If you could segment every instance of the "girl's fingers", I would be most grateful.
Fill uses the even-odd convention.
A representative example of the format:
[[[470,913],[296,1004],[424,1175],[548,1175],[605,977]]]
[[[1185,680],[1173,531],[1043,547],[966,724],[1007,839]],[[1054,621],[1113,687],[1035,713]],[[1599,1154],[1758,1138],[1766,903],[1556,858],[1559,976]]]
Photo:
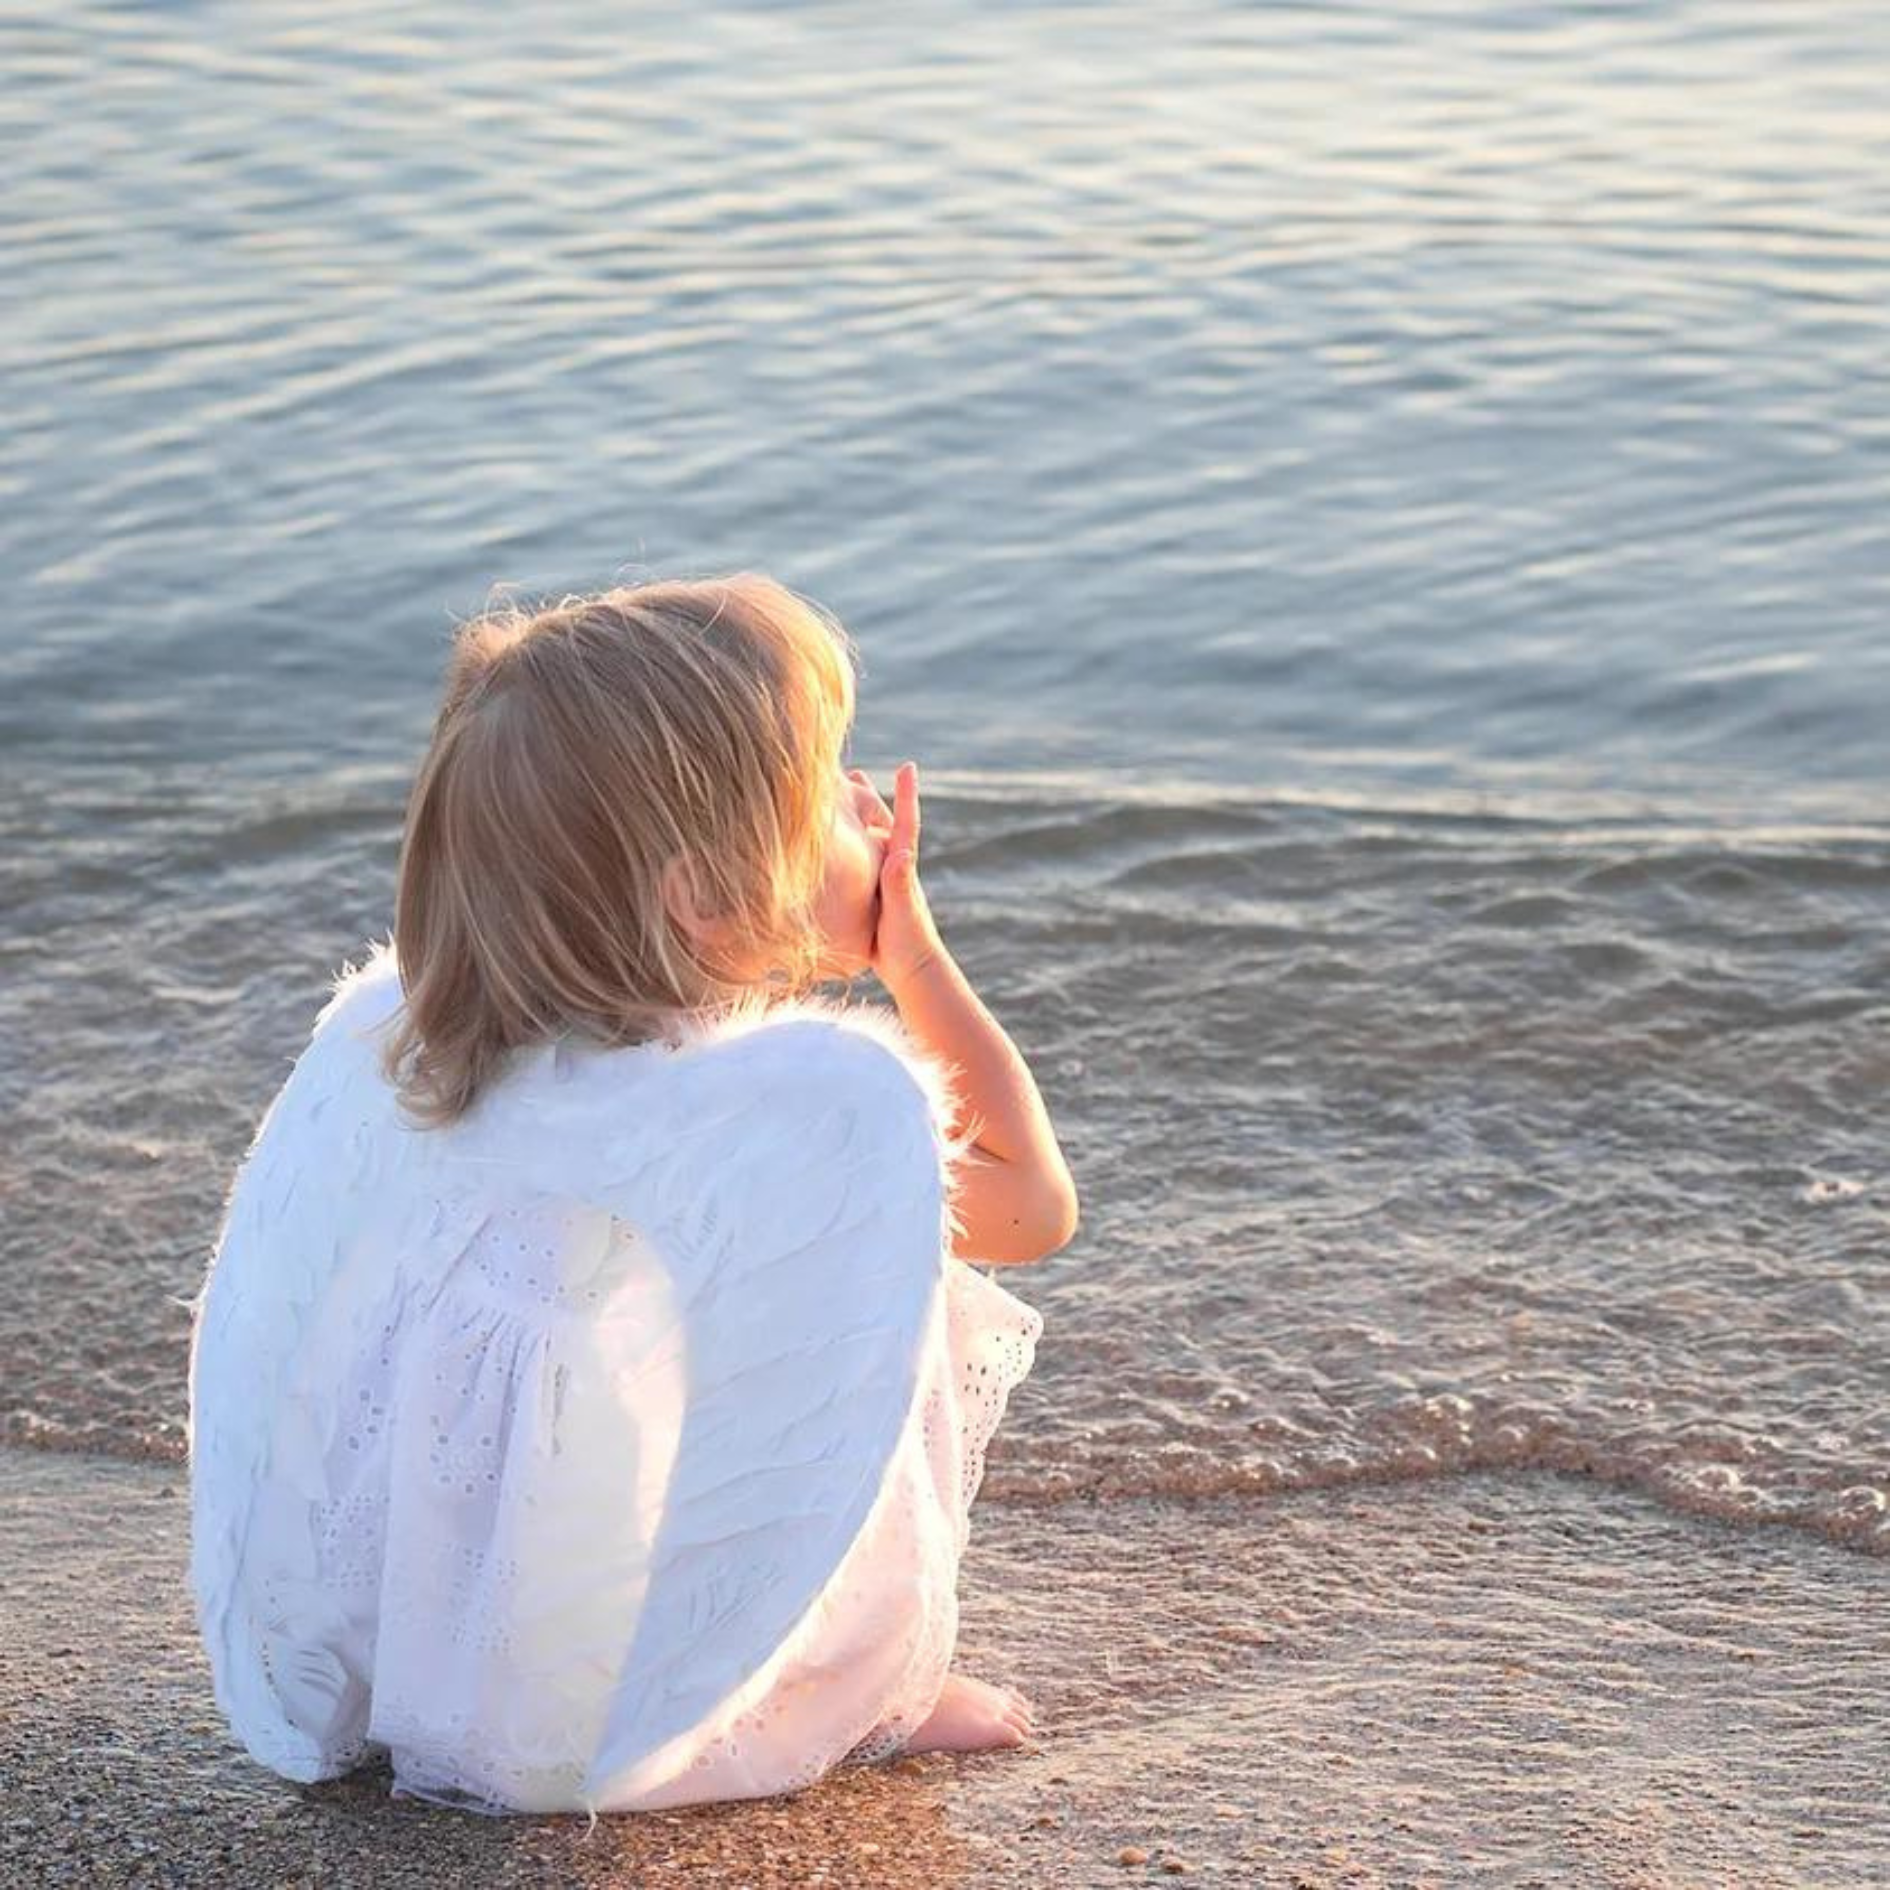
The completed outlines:
[[[846,778],[872,791],[875,801],[891,823],[885,855],[890,862],[901,851],[916,855],[921,823],[918,797],[916,764],[909,761],[900,764],[895,772],[893,806],[888,808],[868,774],[863,769],[849,768],[844,771]]]
[[[856,785],[865,787],[871,796],[873,807],[885,824],[885,829],[889,834],[895,819],[893,812],[879,793],[871,778],[864,770],[854,768],[845,770],[846,778]]]
[[[916,770],[912,762],[900,763],[895,773],[892,825],[886,846],[885,863],[888,871],[902,880],[913,872],[918,831],[918,814],[916,792]]]
[[[904,844],[916,851],[920,829],[920,816],[917,787],[917,768],[915,763],[908,761],[901,764],[896,776],[895,845],[900,844],[900,835],[903,822]]]

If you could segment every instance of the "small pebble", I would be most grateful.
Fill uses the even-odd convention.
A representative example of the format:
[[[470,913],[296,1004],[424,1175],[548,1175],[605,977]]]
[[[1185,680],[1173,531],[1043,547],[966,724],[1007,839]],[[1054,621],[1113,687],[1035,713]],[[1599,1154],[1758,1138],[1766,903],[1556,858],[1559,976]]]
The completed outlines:
[[[1127,1866],[1140,1865],[1148,1862],[1148,1853],[1139,1846],[1129,1845],[1121,1848],[1118,1854],[1118,1863]]]
[[[1187,1874],[1191,1867],[1185,1860],[1178,1857],[1170,1857],[1163,1860],[1162,1869],[1169,1874],[1178,1875]]]

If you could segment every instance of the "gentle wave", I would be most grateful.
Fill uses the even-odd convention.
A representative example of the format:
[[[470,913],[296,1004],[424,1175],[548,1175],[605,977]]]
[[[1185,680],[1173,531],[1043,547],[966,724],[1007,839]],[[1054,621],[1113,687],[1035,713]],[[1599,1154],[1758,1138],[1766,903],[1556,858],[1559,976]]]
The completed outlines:
[[[1022,1505],[1120,1501],[1141,1498],[1273,1497],[1287,1492],[1443,1480],[1477,1472],[1550,1471],[1585,1477],[1648,1496],[1667,1509],[1736,1525],[1789,1527],[1840,1548],[1890,1558],[1890,1481],[1881,1462],[1825,1471],[1824,1488],[1796,1490],[1759,1456],[1691,1454],[1684,1443],[1656,1438],[1596,1437],[1557,1413],[1481,1406],[1454,1394],[1441,1394],[1385,1416],[1369,1443],[1350,1439],[1257,1453],[1231,1462],[1189,1446],[1157,1442],[1084,1448],[1051,1458],[1015,1442],[991,1453],[982,1494],[987,1500]]]

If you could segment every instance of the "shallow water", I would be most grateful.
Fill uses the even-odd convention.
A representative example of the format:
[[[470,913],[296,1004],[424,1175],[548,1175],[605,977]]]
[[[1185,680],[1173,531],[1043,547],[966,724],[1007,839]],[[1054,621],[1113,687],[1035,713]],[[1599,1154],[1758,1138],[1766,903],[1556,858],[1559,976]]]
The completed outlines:
[[[992,1500],[1226,1494],[1428,1482],[1471,1468],[1578,1470],[1687,1510],[1890,1553],[1890,1193],[1883,1166],[1890,854],[1881,730],[1890,722],[1890,12],[1726,3],[1659,7],[1161,8],[558,10],[72,9],[0,27],[10,187],[0,202],[0,517],[13,621],[0,653],[1,1438],[178,1457],[187,1315],[231,1170],[341,962],[388,925],[401,808],[452,625],[498,584],[548,596],[657,571],[768,568],[837,609],[864,654],[858,760],[923,767],[927,885],[946,937],[1037,1069],[1083,1193],[1084,1229],[1063,1256],[1005,1280],[1044,1310],[1048,1333],[989,1465]]]
[[[1254,1491],[1518,1464],[1580,1469],[1641,1487],[1680,1507],[1796,1525],[1877,1553],[1890,1546],[1886,1201],[1877,1128],[1890,863],[1872,829],[1724,829],[1191,795],[1115,800],[980,777],[932,786],[928,877],[949,938],[1034,1062],[1080,1182],[1087,1231],[1053,1263],[1002,1278],[1047,1312],[1049,1335],[991,1462],[993,1495]],[[219,866],[208,813],[170,809],[168,858],[149,872],[178,890],[133,918],[135,860],[45,892],[39,910],[86,903],[94,936],[35,968],[35,1010],[65,1016],[64,1040],[21,1035],[43,1059],[13,1116],[15,1291],[7,1316],[11,1438],[171,1455],[181,1448],[180,1350],[190,1292],[231,1166],[321,999],[322,928],[337,882],[390,870],[398,798],[376,820],[337,801],[232,828]],[[191,906],[189,881],[225,883],[214,914]],[[272,916],[263,936],[239,921],[236,891]],[[282,976],[260,958],[269,937],[288,939]]]

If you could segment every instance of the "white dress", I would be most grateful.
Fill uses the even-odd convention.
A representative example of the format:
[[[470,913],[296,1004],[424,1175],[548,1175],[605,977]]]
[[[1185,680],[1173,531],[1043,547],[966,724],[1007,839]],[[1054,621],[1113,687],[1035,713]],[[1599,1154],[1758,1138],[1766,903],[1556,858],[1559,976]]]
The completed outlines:
[[[195,1314],[190,1361],[192,1584],[219,1705],[254,1758],[299,1782],[330,1778],[385,1750],[400,1792],[489,1811],[637,1810],[798,1790],[839,1762],[889,1758],[936,1704],[956,1642],[958,1569],[987,1442],[1034,1357],[1042,1316],[952,1252],[951,1177],[969,1142],[952,1136],[949,1071],[890,1012],[809,996],[686,1024],[681,1040],[608,1050],[567,1037],[523,1053],[460,1122],[440,1131],[407,1127],[376,1055],[401,993],[392,946],[375,943],[364,966],[343,973],[236,1176]]]

